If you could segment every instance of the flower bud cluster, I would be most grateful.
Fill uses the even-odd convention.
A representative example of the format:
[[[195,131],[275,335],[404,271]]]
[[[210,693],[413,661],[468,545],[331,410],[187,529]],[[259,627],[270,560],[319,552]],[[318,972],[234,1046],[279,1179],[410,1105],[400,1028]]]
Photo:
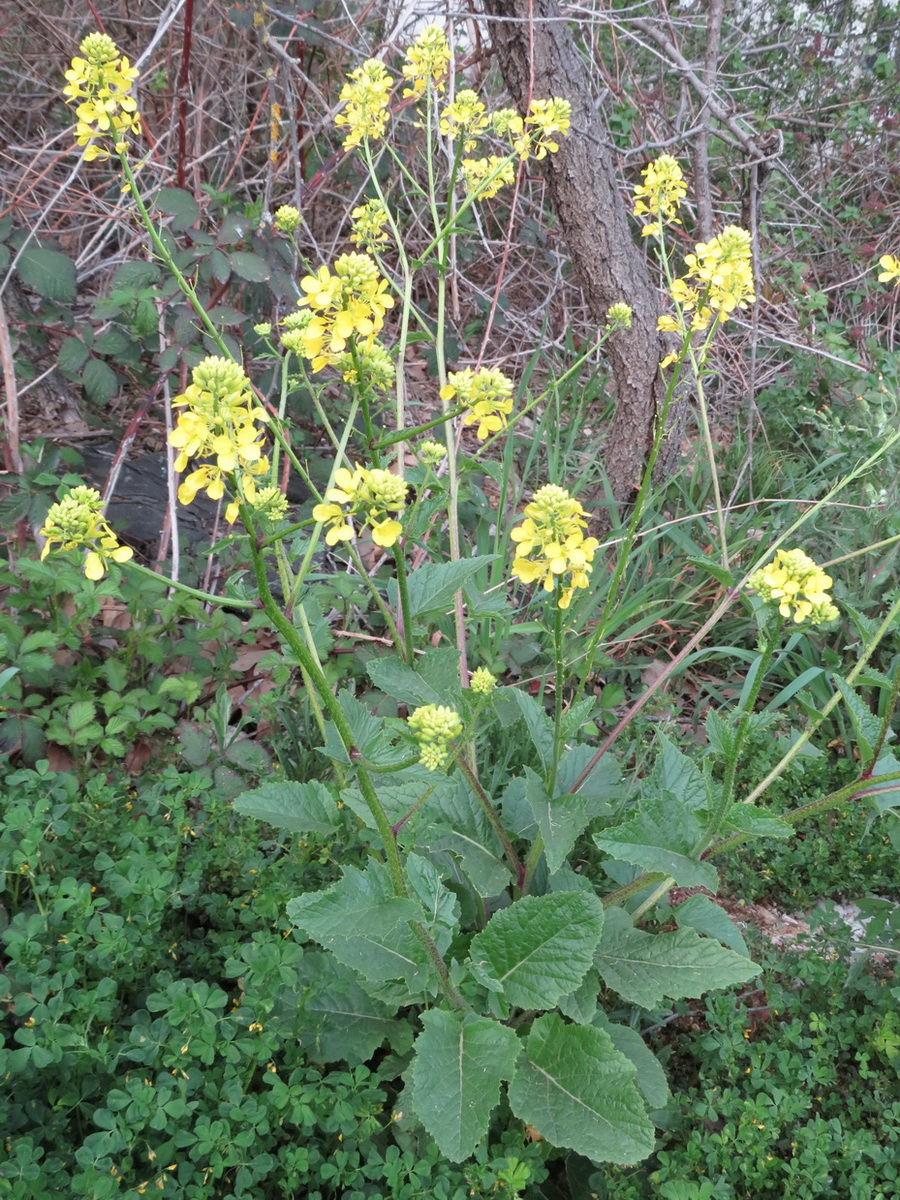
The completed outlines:
[[[94,581],[102,579],[110,560],[121,564],[133,558],[132,548],[121,545],[102,514],[102,497],[96,489],[81,485],[74,488],[61,500],[51,505],[39,534],[47,539],[41,553],[41,560],[45,559],[55,544],[62,550],[87,549],[84,567],[86,577]]]
[[[448,384],[441,389],[440,395],[443,400],[456,399],[468,409],[462,419],[465,426],[477,424],[476,436],[481,440],[506,428],[507,419],[513,408],[513,382],[500,370],[483,368],[475,372],[468,368],[460,372],[451,372],[448,376]]]
[[[139,73],[119,51],[112,39],[102,33],[93,33],[84,38],[80,45],[82,57],[76,56],[65,74],[67,86],[62,90],[67,102],[76,104],[76,143],[84,148],[85,161],[109,159],[111,153],[104,143],[111,141],[116,154],[126,152],[128,135],[140,136],[141,128],[137,104],[130,91]]]
[[[457,712],[446,706],[429,704],[418,708],[408,717],[407,722],[415,736],[420,748],[420,761],[429,770],[439,770],[445,765],[449,752],[450,743],[462,733],[463,725]]]
[[[527,584],[540,582],[546,592],[558,591],[558,608],[569,608],[574,589],[587,587],[594,556],[599,544],[593,537],[585,538],[586,514],[582,507],[566,490],[554,485],[546,485],[535,493],[532,501],[524,510],[526,519],[510,533],[516,552],[511,574]]]

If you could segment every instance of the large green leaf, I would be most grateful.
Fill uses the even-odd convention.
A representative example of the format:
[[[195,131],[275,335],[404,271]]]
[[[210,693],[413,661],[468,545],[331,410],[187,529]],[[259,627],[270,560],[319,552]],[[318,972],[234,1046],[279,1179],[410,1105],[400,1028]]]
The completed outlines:
[[[679,886],[702,886],[714,892],[718,885],[718,874],[710,862],[698,860],[696,848],[701,841],[702,827],[692,810],[670,793],[644,799],[637,813],[621,824],[594,836],[597,846],[609,854],[649,871],[659,871],[671,876]]]
[[[19,257],[16,269],[22,282],[46,299],[66,303],[74,301],[76,294],[76,273],[73,261],[66,255],[58,251],[38,246],[32,242],[27,245]]]
[[[656,1007],[665,998],[697,997],[711,989],[729,987],[758,975],[759,968],[744,956],[722,946],[717,942],[700,936],[691,928],[658,934],[650,934],[634,927],[628,914],[621,908],[607,912],[601,941],[594,960],[601,977],[608,986],[629,1002],[648,1008]]]
[[[496,702],[502,704],[507,701],[525,722],[528,733],[544,767],[549,768],[553,755],[553,735],[552,724],[542,704],[529,693],[520,688],[507,687],[497,690]]]
[[[441,613],[450,609],[453,605],[456,592],[461,589],[464,583],[480,570],[494,561],[495,555],[482,555],[451,562],[426,564],[411,573],[408,578],[408,595],[409,611],[413,617],[422,616],[429,613]]]
[[[342,711],[351,731],[354,748],[359,751],[364,759],[379,766],[398,765],[410,757],[410,746],[392,746],[382,720],[374,715],[348,690],[343,690],[338,697]],[[325,729],[325,746],[322,752],[335,761],[349,764],[351,760],[335,726],[329,722]]]
[[[249,282],[262,282],[268,280],[271,276],[271,269],[268,263],[260,256],[251,252],[239,251],[232,251],[228,256],[230,265],[235,273],[241,278]]]
[[[589,821],[609,811],[608,801],[617,798],[621,790],[622,773],[615,756],[607,755],[597,761],[578,790],[578,794],[588,796],[591,802],[588,809]],[[577,780],[596,753],[596,747],[584,744],[578,744],[564,751],[560,758],[556,784],[556,792],[571,793]]]
[[[307,1057],[316,1062],[344,1061],[353,1066],[364,1063],[388,1038],[395,1050],[402,1052],[408,1045],[409,1022],[394,1020],[391,1009],[370,997],[362,986],[356,973],[325,952],[306,951],[299,966],[299,982],[303,992],[290,998],[282,996],[282,1007],[295,1023],[295,1033]]]
[[[299,833],[317,832],[332,833],[339,827],[339,814],[334,796],[324,784],[315,781],[304,783],[283,780],[266,783],[237,797],[233,805],[238,812],[266,822],[277,828]]]
[[[632,1062],[636,1070],[635,1083],[649,1106],[653,1109],[663,1109],[669,1101],[670,1092],[665,1073],[657,1057],[650,1049],[637,1029],[610,1022],[601,1009],[595,1015],[593,1024],[608,1034],[614,1046]]]
[[[461,867],[482,897],[498,896],[510,882],[510,869],[504,858],[500,842],[483,809],[468,786],[462,780],[456,779],[453,787],[440,792],[440,813],[432,828],[422,834],[418,843],[420,847],[435,851],[449,851],[458,859]]]
[[[749,958],[749,952],[740,931],[722,907],[703,894],[697,894],[690,897],[671,911],[679,927],[689,927],[704,935],[714,938],[728,946],[737,953]]]
[[[551,1145],[569,1148],[593,1160],[630,1164],[647,1157],[654,1148],[654,1131],[635,1083],[635,1066],[613,1046],[610,1035],[591,1026],[566,1025],[557,1014],[548,1014],[535,1020],[525,1046],[526,1053],[509,1087],[509,1104],[515,1115],[538,1131]]]
[[[421,902],[425,914],[423,924],[443,954],[448,948],[459,924],[459,902],[454,894],[445,887],[439,870],[433,863],[417,854],[409,854],[406,861],[407,876],[412,890]]]
[[[652,776],[653,785],[659,790],[667,790],[690,809],[696,810],[703,809],[707,802],[707,793],[702,773],[694,761],[686,755],[664,734],[658,731],[657,738],[662,747],[662,753],[658,758]]]
[[[835,673],[833,678],[840,691],[850,717],[862,759],[869,760],[873,749],[877,743],[881,730],[881,722],[847,682]]]
[[[457,1163],[469,1157],[487,1132],[490,1113],[499,1101],[500,1083],[513,1077],[520,1044],[514,1032],[500,1023],[474,1014],[433,1009],[422,1014],[423,1030],[416,1041],[411,1074],[413,1105],[426,1130],[434,1138],[443,1156]]]
[[[415,671],[395,657],[371,660],[367,665],[367,670],[375,686],[394,699],[410,707],[431,704],[456,706],[461,691],[459,672],[459,651],[446,647],[429,650],[422,658],[417,660]]]
[[[589,822],[592,803],[589,797],[581,793],[561,795],[551,801],[540,777],[529,768],[525,767],[526,788],[525,796],[540,831],[544,839],[544,851],[549,872],[553,874],[557,872],[574,846],[576,840]]]
[[[156,200],[156,207],[162,212],[172,217],[170,224],[172,229],[179,232],[188,229],[199,220],[201,213],[199,204],[192,194],[183,189],[174,187],[162,187],[157,195]]]
[[[486,974],[497,979],[509,1004],[525,1009],[545,1009],[554,1007],[560,997],[574,991],[587,973],[603,927],[603,907],[595,895],[584,892],[559,892],[538,897],[529,896],[496,913],[486,928],[472,940],[469,957]]]
[[[373,860],[364,871],[347,866],[342,879],[324,891],[302,895],[288,902],[286,913],[304,934],[332,952],[337,960],[373,982],[402,979],[419,993],[435,974],[423,947],[409,926],[409,920],[423,920],[423,910],[415,900],[394,897],[386,868]]]

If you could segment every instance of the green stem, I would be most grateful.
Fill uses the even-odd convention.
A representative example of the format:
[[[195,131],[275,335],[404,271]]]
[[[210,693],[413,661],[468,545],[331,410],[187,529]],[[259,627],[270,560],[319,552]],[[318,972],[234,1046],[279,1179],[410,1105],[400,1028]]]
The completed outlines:
[[[375,583],[366,569],[355,546],[352,542],[346,542],[346,548],[360,577],[364,582],[387,626],[394,645],[399,654],[404,657],[404,642],[397,625],[391,613],[383,599]],[[410,665],[413,660],[410,656]]]
[[[256,611],[259,607],[258,602],[230,598],[226,596],[216,595],[191,587],[133,561],[129,560],[123,565],[126,569],[165,584],[169,588],[176,590],[204,602],[247,611]]]
[[[559,603],[562,590],[561,581],[557,577],[553,594],[555,603],[555,616],[553,634],[555,665],[555,683],[553,745],[552,761],[547,790],[551,804],[553,800],[562,748],[562,719],[564,675],[563,646],[564,642],[563,625],[563,611]]]
[[[207,332],[224,356],[230,361],[235,361],[234,357],[206,311],[195,290],[176,265],[170,252],[162,240],[139,193],[135,179],[125,153],[121,152],[119,156],[122,170],[139,214],[156,251],[197,314]]]
[[[456,761],[471,785],[502,845],[516,881],[517,886],[522,886],[525,878],[525,870],[513,846],[510,838],[495,807],[478,780],[464,753],[457,751]]]
[[[403,545],[399,540],[393,547],[394,558],[396,564],[400,611],[400,621],[402,629],[403,645],[403,652],[407,665],[412,666],[414,659],[414,653],[412,635],[412,623],[408,589],[408,582]]]
[[[711,843],[721,828],[734,801],[737,771],[741,750],[747,734],[758,696],[786,623],[782,618],[770,625],[768,640],[756,664],[756,671],[751,687],[743,705],[726,769],[726,773],[721,795],[712,812],[710,821],[703,835],[703,842],[707,845]]]
[[[637,908],[632,915],[632,922],[636,925],[646,911],[655,905],[670,889],[674,885],[675,881],[673,877],[667,876],[641,904]]]
[[[702,368],[691,351],[690,355],[694,369],[695,385],[699,411],[701,428],[709,466],[720,537],[722,560],[722,565],[726,570],[730,567],[726,536],[724,511],[715,457],[715,451],[712,439],[702,375]],[[714,322],[713,329],[717,326]]]

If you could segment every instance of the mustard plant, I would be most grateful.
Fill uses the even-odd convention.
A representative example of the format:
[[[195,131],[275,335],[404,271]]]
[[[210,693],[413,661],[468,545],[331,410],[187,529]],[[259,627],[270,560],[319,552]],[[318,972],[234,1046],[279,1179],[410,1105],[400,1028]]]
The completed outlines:
[[[516,183],[525,163],[543,161],[572,133],[565,100],[536,96],[526,112],[490,108],[471,88],[455,91],[454,50],[443,29],[432,24],[416,36],[398,75],[376,58],[351,71],[334,124],[364,172],[368,197],[347,216],[351,249],[331,262],[305,261],[295,311],[264,333],[282,372],[279,404],[265,408],[222,338],[181,396],[171,443],[177,450],[183,504],[205,490],[244,533],[258,602],[315,704],[321,753],[331,768],[313,782],[272,778],[237,798],[236,810],[297,832],[351,839],[369,855],[328,888],[295,896],[286,909],[298,932],[323,950],[321,972],[305,979],[302,1004],[322,1011],[323,1028],[335,1033],[348,1010],[380,1023],[405,1083],[403,1105],[452,1161],[467,1160],[487,1138],[503,1093],[517,1127],[594,1161],[637,1162],[651,1153],[660,1088],[648,1083],[648,1051],[613,1014],[744,982],[757,971],[724,914],[714,936],[702,919],[676,908],[677,930],[653,923],[673,885],[717,889],[713,853],[756,837],[789,835],[802,810],[773,823],[737,792],[742,746],[761,718],[754,708],[786,623],[817,626],[840,615],[828,595],[832,579],[799,549],[760,548],[765,565],[733,576],[720,508],[722,600],[673,664],[686,656],[740,597],[757,615],[761,644],[737,713],[711,713],[706,732],[725,779],[661,737],[657,762],[624,800],[624,769],[608,751],[646,701],[642,698],[598,748],[588,685],[640,528],[670,406],[683,371],[692,372],[708,441],[702,382],[713,339],[733,314],[756,300],[748,233],[731,225],[687,255],[677,275],[665,230],[680,222],[687,185],[677,161],[666,155],[646,169],[634,197],[644,236],[655,240],[669,304],[659,327],[675,339],[666,399],[626,535],[612,552],[589,534],[585,509],[561,482],[543,482],[519,516],[505,521],[502,595],[487,597],[480,583],[498,555],[469,555],[460,514],[461,475],[537,405],[499,366],[473,364],[450,372],[444,354],[450,254],[464,215]],[[368,677],[392,715],[375,715],[351,687],[336,691],[320,659],[303,604],[313,556],[321,542],[359,574],[383,617],[389,650],[368,660]],[[153,245],[192,304],[197,298],[151,226],[126,154],[140,122],[126,89],[128,66],[105,42],[92,68],[75,67],[91,149],[115,154]],[[527,594],[554,665],[538,695],[470,662],[470,630],[481,614],[512,613]],[[840,689],[856,717],[863,760],[860,779],[816,803],[822,810],[900,778],[882,754],[892,710],[874,732],[853,689],[855,677],[900,610],[898,599]],[[295,379],[307,385],[335,452],[328,482],[320,491],[290,445],[285,399]],[[61,549],[88,548],[88,572],[132,570],[104,523],[89,516],[66,524],[58,512],[45,533]],[[436,372],[432,419],[410,424],[404,362],[412,334],[432,342]],[[309,519],[291,522],[275,471],[284,455],[315,497]],[[567,375],[609,338],[628,336],[632,313],[623,299]],[[427,246],[413,258],[404,243],[404,202],[429,221]],[[404,119],[422,156],[418,174],[392,144],[393,126]],[[514,774],[498,780],[491,766],[496,745],[517,738]],[[577,610],[595,603],[598,574],[610,581],[586,643]],[[418,273],[430,272],[435,298],[433,323],[418,310]],[[325,383],[343,388],[342,427],[325,410]],[[275,223],[301,247],[299,214],[280,208]],[[408,452],[418,460],[415,482],[406,481]],[[589,846],[597,869],[578,871]],[[778,541],[795,537],[803,517]]]

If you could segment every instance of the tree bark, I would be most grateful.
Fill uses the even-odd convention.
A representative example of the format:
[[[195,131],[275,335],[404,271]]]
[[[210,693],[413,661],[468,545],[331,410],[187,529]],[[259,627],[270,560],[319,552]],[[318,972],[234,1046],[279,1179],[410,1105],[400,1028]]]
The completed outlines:
[[[605,347],[614,386],[616,409],[603,456],[612,494],[619,506],[629,503],[637,489],[653,438],[656,418],[666,391],[657,365],[666,351],[656,327],[660,304],[642,253],[635,241],[633,224],[619,186],[608,132],[593,109],[588,78],[576,51],[573,37],[555,0],[483,0],[503,76],[516,106],[524,113],[531,98],[566,98],[572,105],[572,131],[559,139],[559,150],[544,160],[549,192],[570,254],[576,280],[582,287],[594,321],[604,326],[608,308],[617,301],[625,301],[633,308],[632,330],[614,333]],[[602,485],[586,504],[592,508],[592,524],[602,531],[613,523]]]

